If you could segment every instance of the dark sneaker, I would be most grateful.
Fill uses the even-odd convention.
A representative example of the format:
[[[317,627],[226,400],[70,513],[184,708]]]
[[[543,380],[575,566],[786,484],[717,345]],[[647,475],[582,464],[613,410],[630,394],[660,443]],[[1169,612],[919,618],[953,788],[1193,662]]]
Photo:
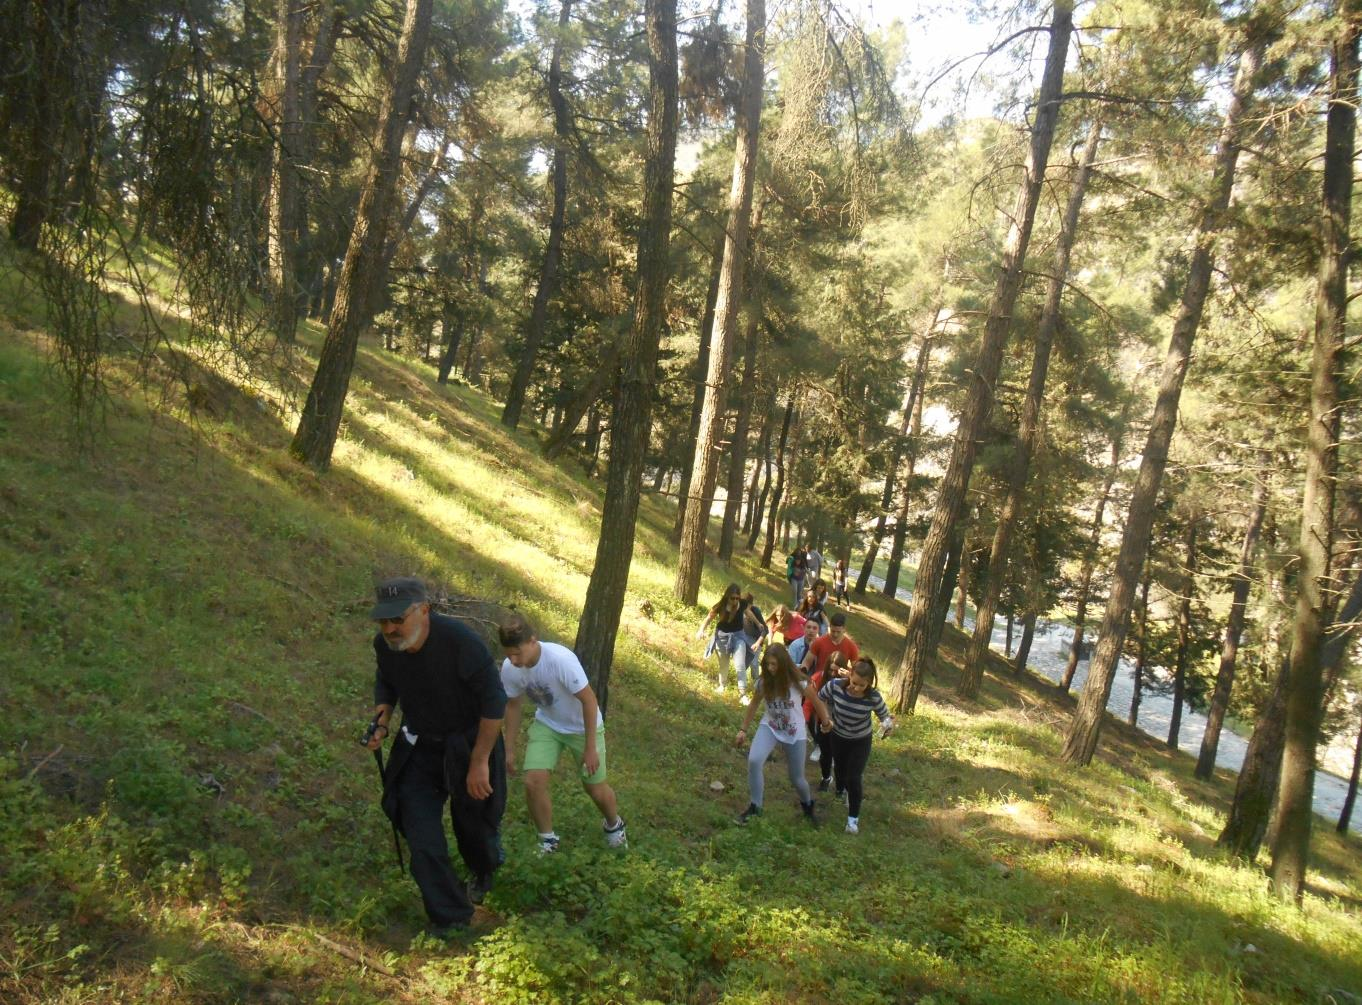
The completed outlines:
[[[827,792],[831,787],[833,779],[830,775],[822,778],[819,784],[819,792]]]
[[[467,882],[467,893],[470,901],[474,904],[482,904],[486,894],[493,888],[493,874],[477,874]]]
[[[737,819],[737,823],[741,825],[745,825],[752,819],[761,815],[762,809],[754,804],[749,804],[746,810],[741,813]]]
[[[812,826],[817,826],[818,820],[815,814],[815,804],[812,799],[806,803],[801,803],[801,809],[804,816]]]

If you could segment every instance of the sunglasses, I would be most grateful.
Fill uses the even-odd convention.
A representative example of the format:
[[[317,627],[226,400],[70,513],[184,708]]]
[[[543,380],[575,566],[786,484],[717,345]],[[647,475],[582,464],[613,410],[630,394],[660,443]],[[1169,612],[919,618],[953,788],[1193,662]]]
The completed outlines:
[[[399,616],[395,617],[377,619],[380,626],[384,626],[391,625],[395,627],[404,623],[415,608],[413,606]]]

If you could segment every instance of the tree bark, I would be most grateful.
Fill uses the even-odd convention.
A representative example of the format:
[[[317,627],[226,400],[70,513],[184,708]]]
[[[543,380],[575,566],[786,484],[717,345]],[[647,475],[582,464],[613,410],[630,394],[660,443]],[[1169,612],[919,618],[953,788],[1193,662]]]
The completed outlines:
[[[898,584],[905,552],[908,527],[908,516],[916,464],[920,443],[924,397],[919,393],[916,403],[907,451],[906,470],[901,486],[890,552],[886,567],[883,595],[892,599],[897,599]]]
[[[1121,455],[1132,401],[1127,400],[1112,439],[1111,461],[1094,514],[1080,575],[1080,584],[1076,608],[1074,633],[1059,687],[1063,693],[1068,694],[1076,671],[1083,645],[1087,610],[1091,592],[1091,584],[1099,553],[1105,510],[1120,468]]]
[[[643,180],[643,222],[638,235],[638,281],[634,296],[634,321],[624,345],[618,395],[610,425],[610,462],[601,509],[601,532],[573,649],[584,666],[603,709],[610,697],[610,673],[634,548],[640,485],[652,427],[653,387],[656,381],[658,350],[665,318],[676,155],[677,105],[676,0],[647,0],[644,12],[648,33],[648,157]]]
[[[620,358],[620,348],[612,344],[603,349],[595,367],[587,380],[571,398],[562,412],[561,421],[556,422],[553,430],[542,446],[542,454],[547,460],[559,457],[572,439],[579,424],[610,390],[613,385]]]
[[[1013,662],[1013,675],[1019,675],[1025,672],[1034,637],[1036,623],[1038,619],[1038,611],[1029,608],[1024,615],[1022,633]]]
[[[759,436],[756,461],[753,465],[751,479],[746,490],[746,505],[741,532],[745,535],[750,534],[755,524],[760,518],[760,507],[758,494],[764,470],[769,482],[769,461],[771,408],[773,401],[769,400],[764,403],[761,432]],[[749,551],[752,545],[748,543]]]
[[[1315,325],[1295,613],[1287,693],[1284,745],[1276,810],[1277,827],[1272,846],[1271,883],[1278,898],[1300,904],[1304,893],[1313,815],[1312,801],[1316,756],[1323,713],[1323,679],[1320,652],[1337,603],[1337,589],[1331,585],[1334,503],[1340,421],[1339,404],[1347,314],[1350,225],[1358,71],[1359,12],[1355,0],[1340,0],[1342,27],[1333,47],[1330,97],[1327,118]]]
[[[1336,828],[1339,834],[1346,834],[1349,829],[1353,810],[1359,785],[1359,778],[1362,773],[1362,726],[1360,724],[1347,793]]]
[[[977,697],[998,603],[1003,588],[1012,532],[1024,502],[1031,461],[1040,440],[1042,411],[1052,345],[1059,323],[1064,290],[1084,196],[1102,132],[1102,121],[1094,120],[1090,127],[1078,170],[1062,221],[1044,307],[1035,337],[1033,361],[1019,423],[1017,447],[1007,475],[1007,490],[992,540],[984,578],[985,586],[976,614],[975,628],[966,652],[964,664],[957,690],[961,696],[971,699]]]
[[[1223,721],[1229,706],[1236,669],[1238,649],[1246,618],[1247,604],[1251,583],[1252,561],[1266,512],[1268,499],[1268,483],[1265,475],[1259,480],[1252,512],[1245,530],[1238,567],[1231,577],[1231,604],[1222,641],[1222,651],[1214,691],[1207,715],[1207,722],[1195,770],[1195,777],[1209,780],[1213,775]]]
[[[673,529],[673,539],[679,544],[685,520],[685,513],[704,403],[709,361],[714,331],[715,310],[722,271],[725,242],[720,240],[713,255],[705,308],[700,328],[699,345],[692,378],[694,389],[690,415],[689,434],[684,447],[677,500],[678,509]]]
[[[1124,643],[1135,584],[1146,555],[1159,491],[1177,416],[1179,400],[1211,280],[1214,248],[1232,193],[1243,116],[1253,90],[1254,79],[1262,54],[1262,43],[1255,41],[1241,55],[1217,148],[1211,199],[1202,213],[1183,297],[1175,320],[1161,376],[1159,392],[1116,563],[1112,585],[1086,683],[1061,752],[1062,761],[1082,766],[1090,763],[1096,747],[1117,664]]]
[[[1012,314],[1023,280],[1023,267],[1060,107],[1064,65],[1072,29],[1073,0],[1056,0],[1045,66],[1037,103],[1025,173],[1002,256],[1000,271],[948,466],[939,489],[933,521],[922,550],[899,669],[893,680],[891,704],[902,713],[913,711],[929,659],[934,657],[942,625],[929,618],[931,602],[939,585],[948,543],[962,511],[979,441],[992,406],[992,400],[1005,346],[1012,324]]]
[[[563,53],[573,0],[562,0],[548,75],[548,95],[554,117],[554,148],[551,171],[552,187],[552,203],[549,230],[535,294],[525,331],[525,337],[508,392],[501,419],[503,426],[514,429],[520,421],[545,327],[548,303],[556,290],[559,264],[564,233],[567,192],[567,153],[571,132],[571,116],[563,89]]]
[[[1152,582],[1152,574],[1146,563],[1142,581],[1139,602],[1139,616],[1136,658],[1133,673],[1132,696],[1128,719],[1130,726],[1137,726],[1142,693],[1144,674],[1148,652],[1148,632],[1149,594]]]
[[[392,86],[382,100],[372,155],[328,323],[328,329],[315,377],[289,450],[296,458],[320,470],[329,467],[356,353],[359,334],[369,318],[369,275],[382,253],[400,161],[402,139],[412,108],[416,86],[428,40],[433,0],[408,0],[399,42]]]
[[[1225,826],[1217,840],[1217,845],[1226,849],[1234,856],[1250,862],[1256,858],[1266,833],[1279,780],[1285,724],[1286,691],[1290,668],[1290,654],[1282,659],[1271,696],[1260,713],[1249,741],[1236,783],[1236,788]]]
[[[727,388],[730,351],[735,334],[746,259],[757,159],[758,139],[764,81],[766,0],[748,0],[743,82],[722,270],[715,312],[715,328],[708,366],[705,397],[687,501],[674,588],[675,597],[687,604],[695,604],[702,572],[709,515],[706,499],[712,496]]]
[[[939,306],[934,313],[932,325],[922,339],[912,379],[904,400],[902,417],[886,474],[878,515],[872,534],[872,538],[852,591],[858,596],[864,596],[886,529],[889,510],[895,499],[896,478],[903,459],[907,437],[916,408],[916,399],[921,395],[925,378],[927,359],[941,313]]]
[[[1183,576],[1181,585],[1177,627],[1177,652],[1175,662],[1173,704],[1166,744],[1172,750],[1177,750],[1185,697],[1187,661],[1191,642],[1191,610],[1197,564],[1197,538],[1199,515],[1192,514],[1187,532]]]
[[[267,248],[270,283],[270,312],[276,338],[283,343],[293,343],[301,305],[296,278],[298,242],[300,233],[297,158],[301,151],[302,117],[300,89],[300,67],[304,6],[302,0],[276,0],[276,40],[273,60],[274,76],[274,135]]]
[[[449,375],[454,365],[462,337],[464,326],[463,317],[455,301],[449,300],[444,303],[441,322],[444,345],[438,369],[437,382],[442,385],[447,384]]]
[[[791,388],[782,425],[776,455],[776,480],[770,499],[766,538],[761,558],[761,568],[769,568],[773,554],[781,499],[783,494],[785,479],[785,462],[786,450],[792,425],[795,403],[795,392]],[[756,527],[760,529],[760,519]]]
[[[750,282],[749,311],[745,326],[743,374],[739,392],[738,408],[731,446],[726,498],[718,554],[720,561],[727,562],[731,561],[746,472],[747,446],[751,421],[752,402],[756,392],[757,364],[762,299],[757,281]],[[754,213],[754,228],[760,213],[759,206]]]

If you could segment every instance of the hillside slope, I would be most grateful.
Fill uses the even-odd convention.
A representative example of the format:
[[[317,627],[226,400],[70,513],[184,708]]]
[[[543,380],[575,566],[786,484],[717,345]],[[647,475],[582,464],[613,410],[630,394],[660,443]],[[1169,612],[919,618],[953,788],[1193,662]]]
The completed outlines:
[[[1188,761],[1113,723],[1095,766],[1079,772],[1055,764],[1066,707],[1039,683],[992,675],[978,705],[957,706],[948,665],[929,683],[920,711],[874,750],[861,835],[844,835],[835,803],[822,800],[823,827],[804,825],[779,767],[771,767],[766,816],[745,829],[732,821],[746,803],[745,758],[731,743],[742,712],[713,695],[693,635],[702,614],[672,601],[668,503],[646,498],[611,694],[609,752],[632,847],[624,856],[606,853],[592,809],[562,768],[554,792],[563,853],[537,859],[523,803],[514,792],[504,829],[509,858],[489,899],[490,927],[461,947],[428,940],[413,883],[397,873],[370,756],[355,743],[372,700],[367,603],[375,576],[420,573],[452,595],[520,606],[538,620],[545,636],[571,643],[594,552],[600,491],[571,468],[541,461],[531,435],[503,430],[494,403],[472,389],[436,386],[429,370],[363,346],[333,471],[321,477],[287,459],[288,415],[263,393],[206,370],[189,395],[198,415],[151,404],[117,380],[95,452],[80,457],[64,438],[65,411],[32,319],[12,309],[0,322],[0,621],[5,637],[0,702],[8,728],[0,759],[0,1001],[661,1002],[1327,1002],[1362,998],[1362,878],[1358,844],[1321,829],[1306,909],[1286,909],[1267,896],[1260,872],[1226,863],[1212,846],[1228,796],[1227,781],[1194,782]],[[895,664],[904,608],[876,597],[851,613],[851,631],[883,666]],[[707,570],[701,599],[717,596],[728,578],[752,584],[768,607],[785,583],[746,559]]]

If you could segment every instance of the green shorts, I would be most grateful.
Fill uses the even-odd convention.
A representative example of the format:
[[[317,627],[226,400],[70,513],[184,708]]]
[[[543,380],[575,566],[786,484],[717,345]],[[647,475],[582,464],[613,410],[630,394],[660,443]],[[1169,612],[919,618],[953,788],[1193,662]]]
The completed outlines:
[[[560,733],[536,719],[530,724],[523,762],[523,770],[541,770],[552,771],[556,766],[561,752],[566,749],[571,752],[580,768],[584,754],[586,738],[584,734]],[[606,749],[603,725],[598,728],[596,746],[599,762],[598,770],[590,776],[581,778],[584,784],[596,784],[606,781]]]

